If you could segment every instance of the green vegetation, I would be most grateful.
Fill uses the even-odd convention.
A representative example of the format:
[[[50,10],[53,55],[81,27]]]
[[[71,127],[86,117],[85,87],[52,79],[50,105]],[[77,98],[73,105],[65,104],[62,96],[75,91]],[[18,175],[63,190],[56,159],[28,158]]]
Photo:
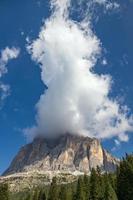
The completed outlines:
[[[0,200],[8,200],[9,199],[9,195],[8,186],[7,184],[0,184]]]
[[[122,162],[121,161],[120,166],[117,171],[117,190],[118,196],[120,200],[133,200],[133,155],[126,155],[126,159],[125,157]]]
[[[103,173],[102,174],[99,168],[95,169],[92,169],[90,177],[86,175],[78,177],[78,181],[72,182],[74,183],[63,184],[59,184],[57,179],[55,176],[53,179],[51,185],[47,186],[44,188],[35,188],[30,191],[21,192],[17,194],[9,194],[8,185],[6,184],[0,184],[0,200],[133,200],[133,155],[126,155],[126,156],[121,162],[119,167],[118,168],[116,173],[113,174]]]

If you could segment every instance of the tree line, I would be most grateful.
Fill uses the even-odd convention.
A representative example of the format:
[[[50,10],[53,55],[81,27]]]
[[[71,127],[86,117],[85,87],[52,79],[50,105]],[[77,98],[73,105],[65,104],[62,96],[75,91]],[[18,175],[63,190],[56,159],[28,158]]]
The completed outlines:
[[[116,173],[102,173],[99,167],[96,168],[98,169],[92,169],[90,176],[86,175],[86,174],[83,176],[79,176],[78,181],[74,183],[64,184],[58,184],[58,180],[55,176],[47,192],[46,189],[42,188],[37,188],[33,190],[30,192],[25,193],[25,195],[18,200],[133,200],[133,155],[126,155],[126,157],[121,161],[119,166],[116,171]],[[10,195],[7,184],[1,184],[0,187],[0,200],[10,200]]]

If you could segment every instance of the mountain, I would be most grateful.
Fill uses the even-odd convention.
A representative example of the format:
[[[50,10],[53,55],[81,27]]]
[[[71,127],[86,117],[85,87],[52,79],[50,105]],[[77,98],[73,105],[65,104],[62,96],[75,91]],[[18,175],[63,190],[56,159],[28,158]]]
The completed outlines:
[[[67,134],[54,139],[36,138],[32,143],[28,144],[21,148],[17,155],[13,160],[9,168],[5,171],[3,175],[5,176],[18,173],[24,173],[28,172],[28,173],[36,171],[43,173],[49,172],[53,173],[57,172],[64,173],[62,172],[77,173],[89,173],[92,168],[100,167],[102,171],[112,172],[116,170],[116,166],[119,164],[119,160],[115,158],[104,149],[102,147],[98,139],[81,136]]]

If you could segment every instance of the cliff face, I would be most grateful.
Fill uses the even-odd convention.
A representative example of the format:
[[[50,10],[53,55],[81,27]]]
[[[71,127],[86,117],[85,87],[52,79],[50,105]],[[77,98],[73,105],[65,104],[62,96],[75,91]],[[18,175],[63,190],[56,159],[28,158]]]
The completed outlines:
[[[76,171],[89,173],[92,168],[96,168],[98,166],[104,171],[114,171],[119,162],[117,159],[110,155],[107,151],[103,149],[98,139],[92,138],[92,139],[88,137],[69,135],[71,134],[67,134],[56,139],[50,140],[42,138],[36,138],[32,143],[25,146],[21,148],[17,156],[15,157],[10,166],[5,172],[4,175],[15,174],[13,173],[23,172],[38,171],[42,171],[46,172],[47,171],[74,172]]]

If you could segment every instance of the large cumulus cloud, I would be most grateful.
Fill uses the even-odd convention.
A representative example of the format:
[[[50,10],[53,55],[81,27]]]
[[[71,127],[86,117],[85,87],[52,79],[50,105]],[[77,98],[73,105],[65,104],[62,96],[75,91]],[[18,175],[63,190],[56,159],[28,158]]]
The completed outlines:
[[[104,138],[117,137],[122,141],[127,141],[128,137],[125,133],[133,130],[133,123],[132,116],[128,116],[128,108],[119,104],[117,100],[109,98],[112,80],[111,76],[107,75],[99,75],[95,73],[93,69],[100,54],[102,46],[101,46],[100,41],[96,36],[91,29],[90,23],[83,21],[79,23],[74,21],[69,18],[69,14],[70,0],[52,0],[51,5],[53,12],[50,18],[46,20],[40,31],[38,38],[31,43],[28,47],[28,50],[32,57],[32,59],[38,63],[41,69],[41,78],[44,84],[46,84],[48,88],[41,96],[36,106],[37,110],[36,121],[36,126],[26,129],[25,132],[28,136],[33,138],[37,135],[43,135],[46,137],[55,137],[60,134],[64,134],[67,132],[74,134],[83,134],[92,137]]]

